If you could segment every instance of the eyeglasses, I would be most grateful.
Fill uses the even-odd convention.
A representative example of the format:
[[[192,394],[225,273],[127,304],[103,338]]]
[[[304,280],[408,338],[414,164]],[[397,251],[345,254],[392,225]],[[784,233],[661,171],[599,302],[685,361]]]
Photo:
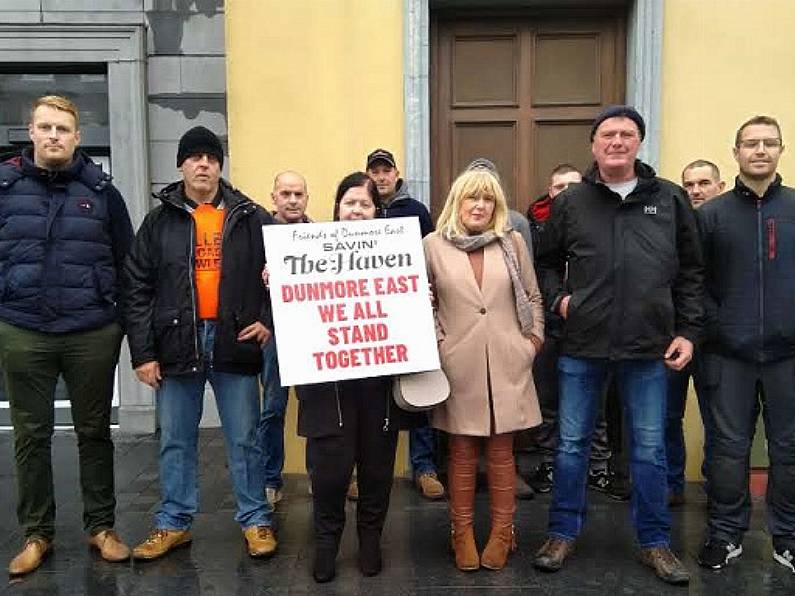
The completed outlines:
[[[783,145],[781,139],[775,138],[767,138],[765,139],[744,139],[739,141],[738,146],[747,149],[756,149],[761,142],[766,149],[772,149],[779,148]]]

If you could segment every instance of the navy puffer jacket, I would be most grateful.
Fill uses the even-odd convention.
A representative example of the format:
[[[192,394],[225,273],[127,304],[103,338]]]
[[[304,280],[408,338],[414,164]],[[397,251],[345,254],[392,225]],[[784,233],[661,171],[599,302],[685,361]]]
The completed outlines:
[[[110,177],[84,153],[78,151],[72,164],[64,170],[50,171],[36,166],[29,148],[19,156],[0,164],[0,320],[19,327],[45,333],[62,333],[91,330],[121,319],[117,306],[119,295],[118,273],[133,239],[133,230],[123,198],[110,182]]]

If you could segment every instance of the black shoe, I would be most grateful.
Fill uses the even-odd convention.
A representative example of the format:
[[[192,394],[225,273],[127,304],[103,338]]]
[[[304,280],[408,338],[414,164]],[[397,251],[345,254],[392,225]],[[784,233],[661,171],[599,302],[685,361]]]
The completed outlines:
[[[698,555],[697,560],[698,564],[704,567],[712,569],[721,569],[728,565],[732,560],[741,557],[743,550],[741,545],[737,545],[725,541],[713,540],[707,540]]]
[[[315,554],[315,558],[313,568],[313,578],[318,583],[325,583],[334,579],[336,572],[335,562],[336,558],[336,550],[329,547],[316,547]]]
[[[515,498],[522,500],[532,500],[535,494],[533,488],[527,484],[517,470],[515,480]]]
[[[622,478],[610,472],[606,469],[599,469],[597,470],[589,469],[588,476],[588,486],[593,489],[600,492],[617,501],[625,501],[629,500],[631,492],[627,482]]]
[[[553,484],[553,471],[554,467],[552,462],[542,462],[534,469],[528,480],[529,484],[536,493],[548,493],[552,490]]]
[[[370,532],[361,532],[359,535],[359,567],[362,574],[368,577],[374,576],[380,573],[382,569],[382,559],[380,543],[380,533]]]
[[[777,547],[779,548],[774,547],[773,557],[775,561],[787,568],[795,574],[795,550],[791,548],[787,548],[783,546]]]

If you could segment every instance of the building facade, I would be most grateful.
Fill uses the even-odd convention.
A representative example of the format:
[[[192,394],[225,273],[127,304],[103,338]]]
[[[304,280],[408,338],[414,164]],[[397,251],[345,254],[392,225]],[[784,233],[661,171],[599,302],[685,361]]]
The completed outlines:
[[[364,156],[376,146],[395,152],[399,168],[413,194],[437,213],[451,179],[474,155],[485,155],[496,161],[515,207],[522,211],[544,187],[546,170],[561,160],[587,165],[589,121],[605,105],[622,101],[637,106],[649,124],[643,156],[663,176],[677,181],[683,164],[701,157],[717,162],[730,185],[736,168],[730,152],[737,124],[760,112],[779,118],[786,136],[795,132],[795,82],[779,67],[795,59],[795,17],[787,0],[353,0],[41,0],[6,0],[0,7],[0,72],[44,76],[49,69],[107,76],[107,139],[109,163],[137,224],[150,205],[149,192],[177,176],[173,161],[178,137],[193,124],[207,125],[228,141],[230,180],[266,205],[275,172],[290,168],[308,177],[312,218],[330,219],[334,186],[345,173],[364,168]],[[135,382],[124,358],[119,373],[119,423],[124,430],[141,431],[155,427],[151,392]],[[303,444],[294,437],[295,411],[291,404],[287,425],[288,471],[303,471]],[[694,399],[686,417],[691,454],[699,452],[698,414]],[[786,151],[779,166],[786,182],[792,171]],[[690,461],[689,472],[695,476],[699,462]]]

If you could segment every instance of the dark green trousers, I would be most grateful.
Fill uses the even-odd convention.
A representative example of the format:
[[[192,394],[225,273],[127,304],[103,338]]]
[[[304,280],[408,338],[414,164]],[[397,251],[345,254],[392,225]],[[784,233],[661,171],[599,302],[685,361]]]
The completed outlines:
[[[122,331],[117,323],[90,331],[60,334],[39,333],[0,322],[0,362],[13,423],[18,495],[17,516],[26,536],[52,538],[54,534],[55,508],[51,455],[51,440],[54,427],[54,394],[58,376],[62,375],[66,383],[78,445],[80,468],[80,481],[84,507],[84,528],[93,534],[113,527],[115,519],[114,468],[113,462],[114,450],[110,432],[110,417],[115,367],[118,361]]]

